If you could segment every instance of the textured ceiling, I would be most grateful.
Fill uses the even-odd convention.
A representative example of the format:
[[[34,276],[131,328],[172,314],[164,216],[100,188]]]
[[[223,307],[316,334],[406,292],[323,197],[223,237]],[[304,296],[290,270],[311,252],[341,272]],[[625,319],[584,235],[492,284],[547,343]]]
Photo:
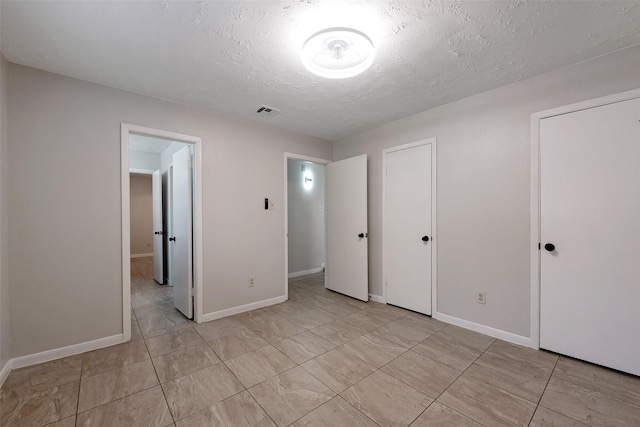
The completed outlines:
[[[110,86],[240,116],[334,141],[381,124],[561,67],[640,43],[640,2],[546,1],[519,2],[499,1],[313,1],[221,1],[209,2],[163,1],[14,2],[2,0],[2,52],[9,61]],[[377,47],[373,67],[361,75],[346,80],[330,80],[311,75],[300,62],[300,47],[309,35],[321,29],[336,26],[353,27],[367,33]],[[262,118],[253,112],[263,104],[282,110],[271,118]]]

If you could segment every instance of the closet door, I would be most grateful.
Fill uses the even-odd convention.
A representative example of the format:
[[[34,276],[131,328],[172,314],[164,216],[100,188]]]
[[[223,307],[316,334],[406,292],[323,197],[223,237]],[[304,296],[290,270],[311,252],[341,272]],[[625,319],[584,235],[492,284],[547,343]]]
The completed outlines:
[[[384,151],[384,204],[383,208],[384,232],[383,254],[387,303],[428,315],[432,315],[432,279],[433,231],[432,202],[433,196],[432,185],[433,142],[416,146],[392,148]]]
[[[544,119],[540,122],[541,305],[540,344],[542,348],[640,376],[640,98]]]

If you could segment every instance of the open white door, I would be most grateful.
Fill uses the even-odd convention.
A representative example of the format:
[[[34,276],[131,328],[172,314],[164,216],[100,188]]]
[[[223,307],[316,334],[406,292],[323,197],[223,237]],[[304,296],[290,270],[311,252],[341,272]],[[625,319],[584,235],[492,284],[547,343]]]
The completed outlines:
[[[367,188],[367,155],[362,155],[357,157],[331,163],[327,165],[327,243],[326,288],[368,302],[368,275]]]
[[[153,216],[153,231],[154,229],[153,243],[154,279],[160,284],[164,284],[163,257],[163,227],[162,204],[162,178],[159,170],[152,173],[152,194]]]
[[[176,152],[173,156],[172,178],[171,182],[172,188],[172,200],[171,204],[172,214],[172,231],[173,235],[169,237],[171,248],[171,283],[174,288],[174,306],[188,318],[193,318],[192,239],[192,184],[191,161],[191,147],[187,146]]]

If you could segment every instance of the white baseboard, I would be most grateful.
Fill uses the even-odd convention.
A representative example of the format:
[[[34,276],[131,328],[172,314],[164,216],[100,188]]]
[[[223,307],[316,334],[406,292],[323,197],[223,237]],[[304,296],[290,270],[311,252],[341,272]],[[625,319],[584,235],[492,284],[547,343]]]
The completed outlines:
[[[103,338],[56,349],[49,350],[34,354],[19,357],[10,360],[11,369],[16,369],[58,359],[110,346],[124,342],[124,338],[123,334],[119,334]]]
[[[131,253],[130,258],[138,258],[147,257],[151,257],[155,254],[151,253],[143,253],[141,254],[132,254]]]
[[[377,295],[373,294],[369,294],[369,300],[379,303],[386,304],[386,302],[382,296]]]
[[[496,338],[512,343],[527,347],[531,347],[531,338],[518,335],[501,330],[448,315],[438,312],[433,317],[438,320],[457,326],[477,332]]]
[[[3,384],[6,379],[10,373],[12,369],[12,361],[10,358],[5,364],[0,371],[0,386],[1,388]]]
[[[204,314],[202,317],[202,322],[206,322],[218,319],[232,315],[241,313],[265,307],[273,305],[284,302],[288,299],[285,295],[273,298],[252,303],[240,306]]]
[[[290,273],[288,274],[288,278],[293,278],[316,273],[322,272],[324,268],[320,267],[321,268],[316,268],[307,270]]]

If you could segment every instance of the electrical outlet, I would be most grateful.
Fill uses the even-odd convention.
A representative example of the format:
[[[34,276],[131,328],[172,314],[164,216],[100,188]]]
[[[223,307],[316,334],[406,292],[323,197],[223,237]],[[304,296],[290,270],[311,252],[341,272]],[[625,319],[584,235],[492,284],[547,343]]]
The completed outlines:
[[[482,291],[477,291],[476,294],[476,302],[480,304],[486,304],[486,292]]]
[[[249,279],[249,287],[254,287],[255,285],[255,278],[254,276],[250,276]]]

